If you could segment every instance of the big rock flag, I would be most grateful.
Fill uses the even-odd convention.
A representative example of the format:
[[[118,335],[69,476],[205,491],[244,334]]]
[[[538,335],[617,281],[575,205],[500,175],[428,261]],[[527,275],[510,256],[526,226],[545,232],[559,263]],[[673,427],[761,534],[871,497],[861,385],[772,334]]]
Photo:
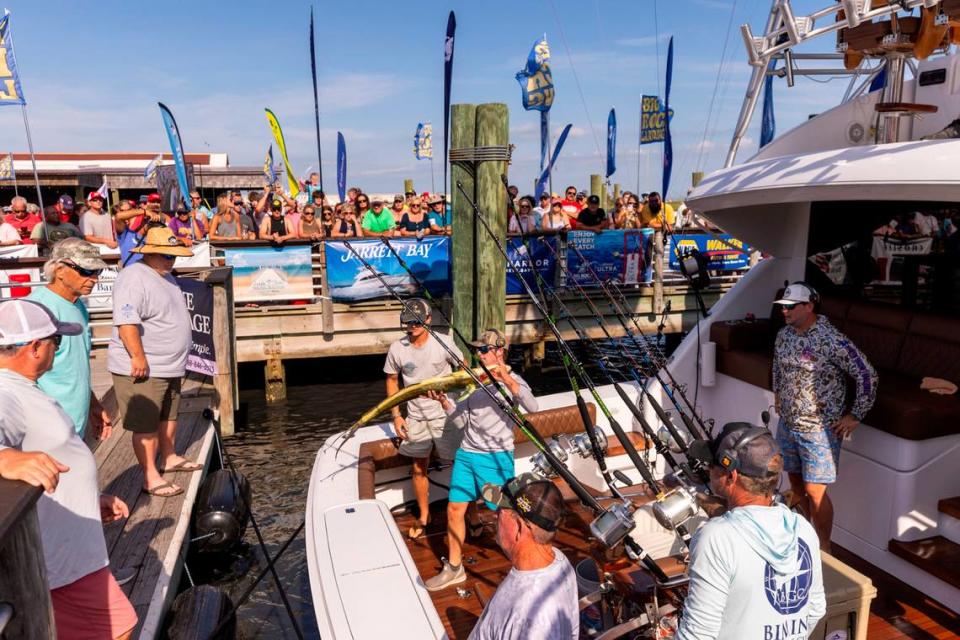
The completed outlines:
[[[4,156],[0,157],[0,181],[11,181],[15,180],[15,173],[13,161],[13,153],[9,153]]]
[[[265,177],[271,185],[275,184],[278,176],[274,164],[272,145],[270,145],[266,154],[263,168],[263,172]]]
[[[10,12],[6,12],[0,20],[0,105],[11,104],[25,105],[25,103],[16,64],[13,46],[10,34]]]
[[[640,144],[647,144],[659,142],[664,142],[666,135],[666,115],[665,106],[658,96],[643,95],[642,100],[641,113],[642,117],[641,126],[641,137]],[[671,110],[669,115],[671,119],[675,113]]]
[[[545,35],[539,40],[533,44],[525,68],[516,74],[516,79],[521,86],[523,107],[527,110],[549,111],[554,99],[554,87],[549,63],[550,53],[548,44]]]
[[[428,159],[432,159],[432,123],[419,123],[415,135],[415,155],[417,160]]]
[[[282,159],[284,163],[291,198],[296,198],[300,190],[297,179],[289,161],[282,130],[276,117],[270,109],[265,109],[266,116]]]

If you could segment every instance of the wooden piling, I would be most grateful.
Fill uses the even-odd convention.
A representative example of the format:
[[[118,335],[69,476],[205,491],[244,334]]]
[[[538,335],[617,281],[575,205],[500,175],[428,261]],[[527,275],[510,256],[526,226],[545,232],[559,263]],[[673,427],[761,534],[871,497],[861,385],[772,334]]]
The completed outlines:
[[[495,246],[486,229],[480,229],[477,258],[480,277],[475,311],[480,329],[495,328],[503,331],[505,327],[505,315],[506,263],[499,249]],[[485,161],[478,164],[476,171],[476,203],[499,242],[505,247],[507,226],[507,194],[501,177],[507,170],[505,161]],[[502,103],[489,103],[476,106],[476,147],[506,147],[509,141],[508,127],[509,115],[507,105]]]
[[[404,194],[414,191],[414,183],[412,179],[404,179]]]
[[[592,174],[590,177],[590,195],[595,195],[601,198],[601,204],[602,204],[604,188],[603,187],[603,177],[598,174]]]
[[[654,292],[653,305],[653,311],[656,315],[662,313],[664,306],[663,275],[664,246],[663,239],[663,232],[660,228],[654,232],[652,249],[653,273],[653,288]]]
[[[271,357],[265,363],[264,371],[265,373],[265,396],[267,404],[275,404],[285,402],[286,398],[285,369],[282,360],[277,357]]]
[[[475,178],[472,167],[461,163],[451,163],[452,246],[453,305],[452,314],[452,323],[461,334],[471,340],[476,339],[479,333],[474,305],[477,295],[474,285],[474,242],[476,222],[473,209],[456,186],[461,182],[464,190],[471,198],[475,198]],[[453,104],[451,111],[451,151],[474,146],[476,127],[476,104]],[[468,352],[466,344],[458,344],[464,352]]]
[[[238,402],[238,391],[236,381],[238,380],[237,361],[235,351],[235,328],[232,268],[226,267],[216,267],[202,273],[200,279],[212,287],[213,301],[212,334],[214,350],[216,356],[217,372],[212,376],[216,397],[215,406],[217,410],[221,436],[227,436],[235,434],[235,413]]]

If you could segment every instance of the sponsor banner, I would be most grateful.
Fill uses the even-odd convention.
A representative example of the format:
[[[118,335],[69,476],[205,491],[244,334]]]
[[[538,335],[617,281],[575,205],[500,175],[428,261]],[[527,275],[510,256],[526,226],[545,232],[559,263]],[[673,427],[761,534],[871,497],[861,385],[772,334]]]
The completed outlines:
[[[871,256],[876,260],[880,275],[877,281],[882,282],[895,283],[901,281],[901,269],[904,256],[916,256],[929,254],[932,250],[933,238],[929,237],[909,238],[899,238],[887,236],[873,236]]]
[[[89,311],[112,311],[112,292],[115,281],[119,273],[119,266],[112,266],[102,270],[99,278],[90,295],[83,297],[83,301]]]
[[[186,370],[208,375],[213,375],[217,373],[216,357],[214,348],[212,332],[213,310],[213,295],[211,287],[205,283],[191,278],[183,278],[177,277],[177,282],[181,289],[186,305],[191,317],[192,343],[187,359]]]
[[[506,291],[507,295],[524,294],[525,290],[520,278],[514,272],[514,268],[535,292],[537,288],[536,279],[532,271],[531,262],[535,267],[543,280],[552,287],[555,281],[557,264],[554,254],[545,243],[550,243],[556,252],[556,237],[544,237],[528,238],[529,253],[519,237],[507,237],[507,251],[512,268],[507,268],[506,279]]]
[[[748,269],[749,263],[750,246],[727,234],[671,234],[669,248],[669,268],[676,271],[680,271],[679,257],[685,250],[696,249],[708,260],[708,270],[727,270]]]
[[[663,102],[656,96],[643,95],[641,107],[641,144],[646,144],[666,141],[666,108]],[[673,114],[671,109],[670,116],[672,120]]]
[[[41,269],[34,266],[34,268],[11,269],[0,269],[0,284],[38,282],[42,280]],[[38,258],[38,245],[32,244],[30,245],[16,245],[0,247],[0,260],[23,258]],[[0,287],[0,299],[27,297],[33,289],[28,286],[23,287]]]
[[[386,286],[363,265],[343,242],[329,241],[326,245],[326,267],[329,295],[337,302],[351,302],[392,296]],[[417,279],[425,285],[432,296],[436,297],[451,293],[451,276],[450,237],[428,237],[421,239],[391,239],[390,244],[404,260]],[[384,244],[378,240],[352,240],[349,245],[381,275],[388,286],[401,295],[406,296],[417,294],[419,288],[416,282]]]
[[[224,248],[225,265],[233,267],[234,289],[236,302],[297,300],[314,298],[312,277],[311,246],[297,246],[275,247],[263,247]]]
[[[573,286],[569,281],[571,277],[582,287],[597,286],[595,274],[605,281],[611,281],[626,284],[649,282],[653,276],[649,260],[651,239],[653,235],[653,229],[625,230],[610,230],[597,233],[590,231],[572,231],[567,234],[567,243],[579,250],[579,254],[571,248],[567,248],[566,257],[568,272],[564,276],[565,286]]]
[[[846,257],[846,253],[855,248],[856,243],[849,243],[833,250],[814,254],[807,259],[814,265],[834,284],[840,286],[846,282],[848,273],[848,266]]]

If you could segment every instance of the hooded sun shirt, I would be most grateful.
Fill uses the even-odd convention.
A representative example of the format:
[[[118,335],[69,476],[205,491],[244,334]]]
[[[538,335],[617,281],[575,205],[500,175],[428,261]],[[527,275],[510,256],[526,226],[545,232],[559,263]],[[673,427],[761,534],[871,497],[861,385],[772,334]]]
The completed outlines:
[[[819,543],[814,529],[808,522],[782,505],[739,507],[704,524],[694,536],[691,547],[690,588],[676,638],[680,640],[806,640],[826,611]]]

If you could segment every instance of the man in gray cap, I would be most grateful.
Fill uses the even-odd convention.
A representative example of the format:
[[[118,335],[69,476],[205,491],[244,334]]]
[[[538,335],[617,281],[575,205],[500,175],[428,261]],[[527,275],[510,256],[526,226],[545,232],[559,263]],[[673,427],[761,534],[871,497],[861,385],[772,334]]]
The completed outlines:
[[[52,368],[38,380],[39,387],[58,402],[73,421],[76,433],[83,440],[88,422],[93,429],[94,434],[102,440],[109,438],[112,430],[111,418],[92,391],[90,364],[91,341],[89,329],[89,313],[79,298],[92,292],[103,269],[108,267],[95,246],[78,238],[67,238],[54,245],[51,255],[43,269],[48,286],[35,288],[28,298],[44,305],[59,321],[75,323],[83,328],[80,334],[63,338],[57,349]]]
[[[400,324],[406,332],[405,336],[393,343],[389,349],[384,367],[386,378],[386,392],[388,397],[399,391],[401,381],[406,386],[437,376],[448,374],[462,366],[463,354],[448,336],[438,336],[453,353],[459,354],[459,360],[455,361],[450,354],[427,330],[432,319],[429,303],[421,298],[413,298],[406,301],[400,316]],[[393,426],[402,442],[399,449],[401,454],[413,458],[412,481],[419,510],[419,521],[410,528],[408,534],[411,539],[421,538],[428,523],[429,511],[429,484],[427,475],[431,453],[435,447],[438,457],[452,461],[458,445],[457,432],[445,430],[446,414],[438,400],[422,397],[407,402],[407,417],[403,418],[399,406],[393,409]]]
[[[781,503],[774,501],[783,469],[783,458],[770,431],[741,421],[726,425],[707,447],[691,448],[702,461],[710,465],[710,486],[715,495],[726,501],[727,511],[722,516],[710,519],[694,535],[690,549],[689,590],[676,638],[680,640],[762,638],[807,638],[826,610],[818,535],[812,525]]]
[[[38,387],[37,380],[52,366],[57,348],[65,338],[79,336],[84,329],[80,324],[60,322],[40,303],[19,299],[0,302],[0,477],[25,482],[46,489],[36,505],[47,578],[59,637],[68,637],[79,628],[90,637],[119,638],[130,632],[137,623],[136,613],[109,570],[109,561],[102,524],[128,516],[128,507],[118,497],[99,494],[96,462],[90,450],[77,435],[73,420],[58,404]]]

